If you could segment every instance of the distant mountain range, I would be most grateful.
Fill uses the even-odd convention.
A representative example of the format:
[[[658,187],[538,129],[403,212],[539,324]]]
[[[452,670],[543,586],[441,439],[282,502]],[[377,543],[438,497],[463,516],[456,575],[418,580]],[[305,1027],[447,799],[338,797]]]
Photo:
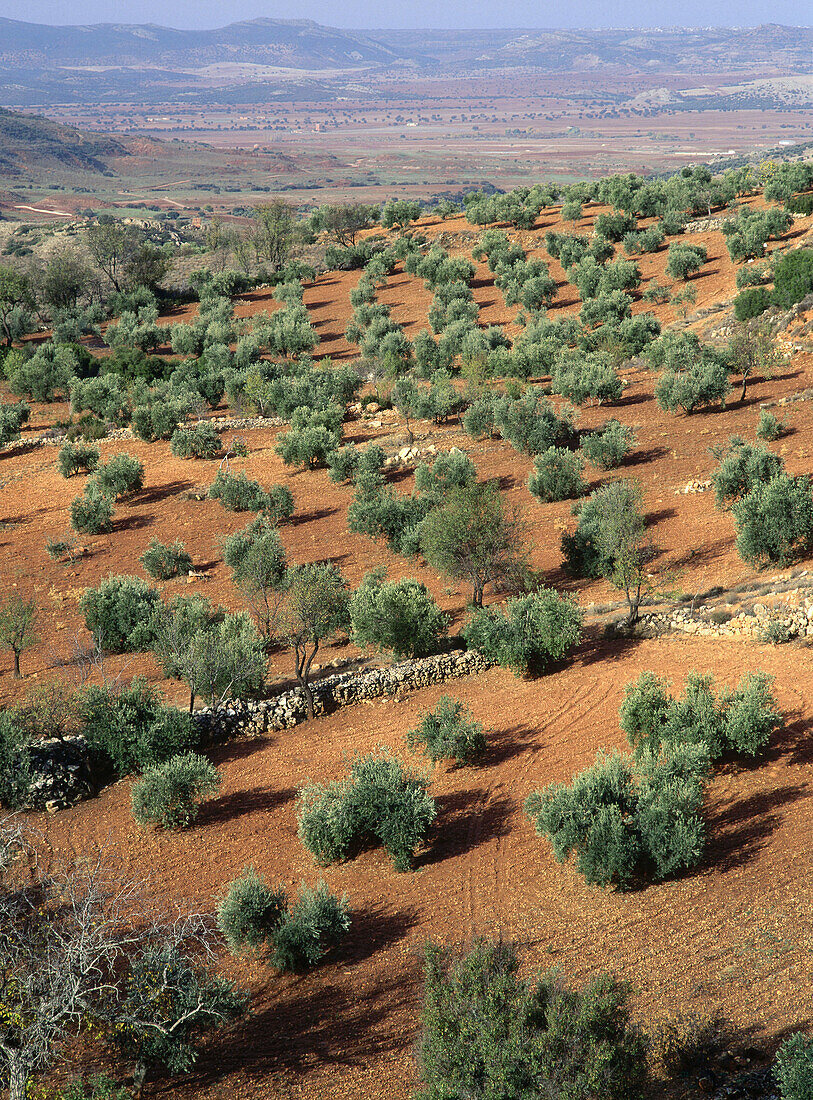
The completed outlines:
[[[107,100],[158,100],[183,92],[188,98],[213,87],[209,66],[219,66],[218,91],[234,102],[236,88],[251,83],[255,99],[257,82],[271,84],[297,76],[279,70],[297,70],[302,78],[347,79],[348,71],[448,73],[522,68],[549,71],[627,70],[633,72],[703,72],[770,69],[772,74],[810,72],[813,49],[813,28],[770,25],[748,28],[632,30],[351,31],[325,27],[311,21],[262,19],[235,23],[215,30],[179,30],[155,25],[107,24],[55,27],[0,18],[0,102],[11,105],[61,102],[92,103]],[[227,94],[223,88],[223,65],[259,66],[264,71],[234,72]]]

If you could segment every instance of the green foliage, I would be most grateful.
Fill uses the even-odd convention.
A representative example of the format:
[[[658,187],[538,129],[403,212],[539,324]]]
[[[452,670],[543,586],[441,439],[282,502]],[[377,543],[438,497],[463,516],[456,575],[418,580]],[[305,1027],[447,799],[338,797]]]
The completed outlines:
[[[119,777],[162,762],[196,746],[196,733],[188,715],[174,707],[163,705],[158,690],[149,686],[144,679],[136,677],[129,687],[119,690],[108,685],[88,687],[82,694],[83,730],[92,753],[99,758]]]
[[[189,572],[192,568],[192,558],[178,539],[172,544],[162,544],[157,539],[152,539],[148,548],[140,558],[141,563],[149,576],[159,580],[167,580]]]
[[[118,1086],[112,1079],[103,1074],[86,1077],[81,1077],[74,1080],[60,1090],[54,1100],[130,1100],[131,1094],[127,1088]]]
[[[567,989],[554,972],[539,978],[521,979],[515,947],[505,943],[477,940],[464,956],[456,958],[451,949],[427,944],[424,999],[418,1057],[421,1081],[420,1100],[450,1100],[463,1097],[481,1100],[564,1098],[577,1100],[641,1100],[646,1075],[643,1037],[630,1021],[626,989],[606,975],[597,975],[579,992]]]
[[[813,291],[813,249],[803,248],[787,252],[775,264],[773,273],[774,277],[773,301],[784,308],[788,308],[803,299]]]
[[[769,481],[774,477],[784,472],[784,460],[763,447],[749,444],[739,437],[735,436],[730,438],[727,449],[714,452],[719,463],[711,478],[715,493],[715,502],[718,507],[722,507],[748,494],[755,486]]]
[[[330,480],[335,483],[353,480],[359,459],[359,449],[354,444],[341,446],[331,452],[327,457],[327,462]]]
[[[192,428],[176,429],[171,436],[171,451],[176,457],[202,459],[211,459],[217,456],[222,449],[222,440],[219,434],[212,424],[206,421],[201,421]]]
[[[447,628],[446,616],[440,610],[425,585],[408,577],[387,583],[384,567],[366,574],[361,584],[350,598],[349,607],[353,643],[362,648],[372,647],[391,651],[396,658],[424,656],[435,651]]]
[[[778,419],[775,414],[766,409],[761,409],[759,418],[755,432],[757,438],[766,441],[775,441],[783,435],[787,428],[786,422]]]
[[[409,731],[407,740],[410,747],[421,746],[434,763],[443,759],[453,758],[461,766],[485,754],[486,740],[482,724],[474,720],[469,710],[459,701],[443,695],[439,699],[434,709],[424,713],[417,727]]]
[[[627,685],[619,717],[637,759],[682,744],[702,744],[713,761],[729,750],[755,757],[769,741],[773,732],[782,726],[783,718],[773,694],[773,678],[762,672],[745,674],[735,691],[715,694],[712,677],[691,672],[687,675],[684,697],[676,699],[670,695],[668,682],[645,670],[636,681]]]
[[[525,810],[534,821],[537,833],[550,839],[555,859],[562,863],[575,851],[577,868],[588,882],[604,886],[614,883],[623,888],[648,870],[657,880],[698,863],[706,843],[700,811],[709,762],[705,746],[677,744],[657,756],[647,752],[636,762],[619,754],[599,754],[595,763],[577,775],[571,786],[555,783],[527,797]]]
[[[68,478],[79,473],[91,473],[97,468],[100,455],[98,447],[67,442],[62,445],[59,451],[57,461],[57,469],[63,477]]]
[[[457,448],[452,448],[449,452],[439,455],[430,466],[425,463],[419,464],[415,472],[415,488],[420,493],[433,495],[442,501],[450,491],[469,487],[475,483],[477,471],[475,465],[466,453]]]
[[[30,412],[29,406],[24,402],[13,402],[9,403],[0,403],[0,445],[19,439],[21,432],[22,424],[29,420]]]
[[[698,271],[705,263],[707,259],[707,253],[705,247],[679,242],[669,245],[666,272],[671,278],[685,280]]]
[[[71,409],[73,413],[91,412],[103,422],[122,425],[128,423],[131,418],[130,395],[122,379],[113,373],[99,376],[73,380],[70,387]]]
[[[287,897],[284,888],[271,889],[252,867],[246,867],[239,878],[232,881],[217,907],[217,918],[218,926],[230,951],[237,953],[244,950],[257,950],[270,938],[286,911]]]
[[[552,390],[577,405],[582,405],[589,399],[593,399],[598,403],[618,401],[623,391],[621,379],[607,356],[599,354],[585,354],[575,351],[561,352],[552,370],[551,383]]]
[[[77,371],[78,359],[71,345],[58,345],[48,341],[29,356],[17,351],[10,353],[5,360],[4,369],[12,393],[26,396],[37,402],[49,403],[61,396],[66,397]]]
[[[468,647],[477,650],[504,667],[510,668],[518,674],[540,671],[552,662],[559,661],[571,653],[581,640],[582,612],[575,600],[548,589],[542,589],[532,594],[506,600],[505,611],[493,607],[476,609],[462,631]]]
[[[780,473],[767,482],[759,482],[745,496],[734,502],[731,509],[737,529],[736,547],[741,558],[749,564],[761,566],[771,563],[786,563],[809,545],[813,534],[813,503],[810,478],[802,475],[793,477]]]
[[[385,748],[375,753],[354,757],[348,778],[325,786],[309,785],[300,790],[298,817],[298,833],[304,845],[319,863],[327,864],[348,858],[353,850],[366,843],[374,842],[386,848],[397,871],[407,871],[412,865],[415,850],[425,839],[436,812],[434,801],[427,792],[428,780],[409,771]]]
[[[530,455],[538,454],[552,446],[566,446],[574,441],[575,434],[571,418],[566,414],[558,417],[553,408],[538,389],[528,389],[518,401],[507,397],[496,400],[494,408],[494,420],[503,437],[522,453]]]
[[[102,493],[96,483],[92,480],[87,483],[83,497],[75,497],[70,506],[71,526],[76,533],[99,534],[111,530],[114,507],[110,497]]]
[[[736,288],[739,290],[749,287],[758,286],[765,282],[768,274],[767,263],[753,263],[737,269],[735,280]]]
[[[734,299],[734,314],[737,321],[743,321],[760,316],[766,311],[771,304],[771,295],[765,287],[758,286],[741,290]]]
[[[685,371],[666,370],[657,381],[655,388],[655,397],[660,408],[666,411],[675,411],[680,408],[688,414],[699,408],[719,401],[721,408],[725,408],[725,401],[731,389],[726,363],[719,357],[712,354],[705,354]]]
[[[110,576],[100,582],[99,586],[86,588],[80,599],[79,607],[84,617],[87,628],[104,650],[116,653],[137,651],[149,648],[152,640],[151,617],[160,599],[157,591],[140,578],[133,576]]]
[[[241,512],[245,511],[258,512],[265,511],[269,498],[257,481],[248,478],[243,472],[236,474],[220,469],[208,492],[209,499],[219,500],[223,507],[230,511]]]
[[[529,491],[542,502],[550,502],[564,500],[584,495],[586,487],[582,477],[583,461],[579,455],[564,448],[551,447],[534,458],[534,464],[527,483]]]
[[[95,472],[95,479],[101,493],[114,500],[134,492],[140,491],[143,486],[144,468],[140,460],[133,456],[124,453],[113,456],[109,461],[98,466]]]
[[[587,459],[599,469],[608,470],[620,465],[636,441],[634,430],[613,419],[609,421],[601,428],[588,433],[582,439],[581,448]]]
[[[617,480],[602,486],[588,497],[585,502],[572,506],[578,515],[578,523],[574,534],[563,534],[561,542],[567,570],[576,576],[591,577],[608,576],[612,571],[614,562],[611,550],[603,537],[608,527],[617,524],[625,518],[632,518],[639,533],[643,533],[644,521],[640,488],[633,481]]]
[[[782,1100],[805,1100],[813,1094],[813,1039],[801,1032],[795,1032],[784,1041],[777,1052],[775,1064],[775,1073],[779,1083]]]
[[[166,829],[177,829],[189,826],[196,819],[204,798],[217,792],[221,782],[220,775],[214,765],[202,755],[191,752],[173,756],[164,762],[146,768],[141,778],[134,783],[131,792],[133,817],[142,825],[154,824]]]
[[[272,964],[282,971],[303,971],[316,965],[331,947],[339,943],[349,930],[351,923],[346,895],[339,899],[330,892],[324,881],[320,880],[314,889],[302,884],[300,896],[290,910],[283,914],[272,935],[273,949],[271,953]]]
[[[28,796],[31,778],[30,755],[30,737],[13,715],[7,711],[0,711],[0,805],[7,810],[14,811],[21,809]]]

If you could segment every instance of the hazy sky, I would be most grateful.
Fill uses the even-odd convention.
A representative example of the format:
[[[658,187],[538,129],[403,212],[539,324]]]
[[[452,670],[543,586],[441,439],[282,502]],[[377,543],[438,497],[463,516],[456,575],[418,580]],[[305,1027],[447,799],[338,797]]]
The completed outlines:
[[[232,21],[262,17],[275,18],[309,18],[327,25],[356,28],[477,27],[620,27],[666,25],[751,25],[767,22],[809,26],[813,9],[810,0],[718,0],[713,5],[704,0],[582,0],[544,5],[537,0],[375,0],[247,0],[176,0],[169,4],[164,0],[0,0],[0,16],[33,22],[59,24],[102,22],[155,23],[177,27],[216,27]]]

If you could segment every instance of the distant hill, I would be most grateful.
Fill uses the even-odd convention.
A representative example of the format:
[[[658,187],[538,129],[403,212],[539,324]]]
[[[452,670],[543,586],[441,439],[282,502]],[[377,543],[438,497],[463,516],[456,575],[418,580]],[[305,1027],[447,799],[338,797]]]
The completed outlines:
[[[181,30],[150,24],[103,24],[57,27],[0,18],[0,102],[9,105],[145,101],[160,102],[181,92],[193,102],[217,99],[233,102],[256,100],[267,87],[281,88],[278,70],[302,70],[302,97],[313,91],[307,74],[322,74],[338,87],[343,75],[359,70],[457,75],[474,71],[528,69],[547,72],[608,70],[634,73],[683,72],[701,73],[746,71],[769,76],[809,72],[813,45],[813,28],[769,24],[751,28],[626,29],[569,30],[519,29],[464,31],[366,31],[329,28],[308,20],[261,19],[238,22],[213,30]],[[263,66],[267,73],[236,74],[228,90],[212,87],[207,66],[231,64]]]
[[[128,150],[121,142],[105,134],[84,131],[53,122],[41,116],[19,114],[0,107],[0,168],[6,175],[15,176],[27,172],[66,168],[78,169],[94,173],[109,172],[108,158],[128,155]]]

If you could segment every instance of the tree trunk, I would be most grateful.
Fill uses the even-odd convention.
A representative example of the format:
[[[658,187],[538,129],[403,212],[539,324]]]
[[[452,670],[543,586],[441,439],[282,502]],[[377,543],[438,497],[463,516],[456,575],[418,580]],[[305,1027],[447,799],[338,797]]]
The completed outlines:
[[[748,376],[743,373],[742,382],[741,396],[740,398],[741,402],[744,402],[746,398],[746,393]]]
[[[21,679],[22,677],[20,666],[20,651],[15,649],[14,652],[14,679]]]
[[[189,712],[190,716],[193,712],[196,695],[194,688],[190,688],[190,695]]]
[[[473,606],[476,608],[482,608],[483,604],[483,593],[484,585],[478,581],[475,581],[473,587]]]
[[[133,1083],[136,1097],[140,1097],[142,1092],[148,1069],[147,1063],[141,1059],[135,1063],[133,1070]]]
[[[302,687],[305,697],[308,719],[314,719],[314,705],[313,692],[310,684],[307,678],[303,676],[300,676],[300,683]]]
[[[29,1075],[27,1068],[21,1059],[14,1059],[10,1062],[9,1071],[9,1100],[26,1100]]]

